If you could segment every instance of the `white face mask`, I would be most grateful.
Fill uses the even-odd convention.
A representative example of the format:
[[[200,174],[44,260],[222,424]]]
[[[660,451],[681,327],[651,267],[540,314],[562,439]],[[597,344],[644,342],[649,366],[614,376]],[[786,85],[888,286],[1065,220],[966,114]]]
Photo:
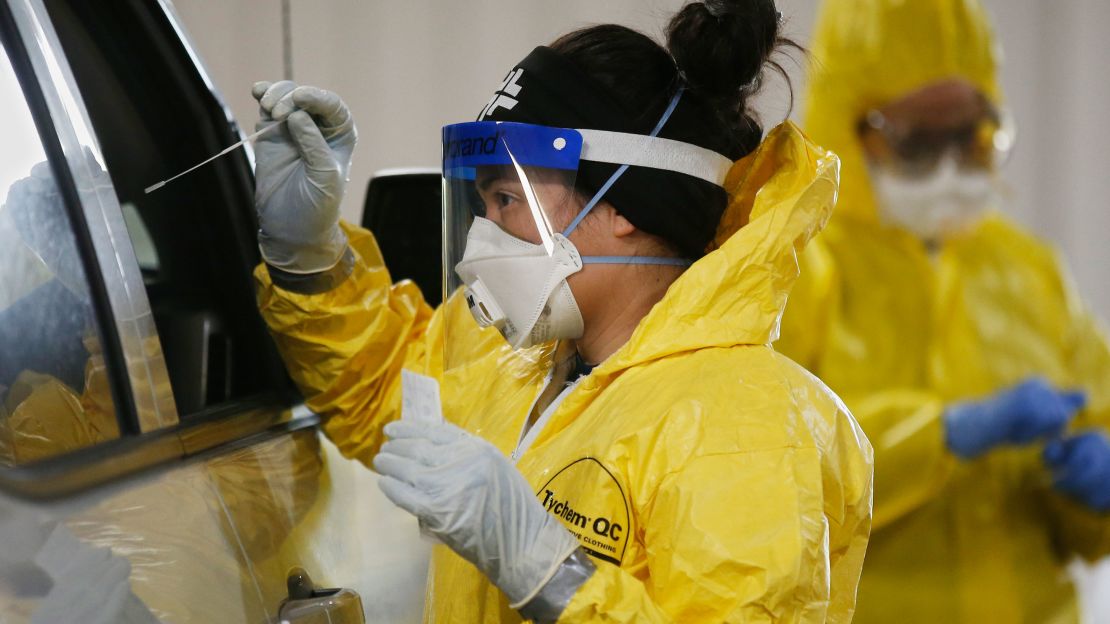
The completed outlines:
[[[952,156],[945,156],[934,171],[923,177],[910,177],[882,168],[873,168],[871,172],[880,216],[884,223],[902,227],[925,241],[939,241],[972,227],[996,201],[999,195],[993,174],[986,172],[969,172],[960,168]]]
[[[466,286],[467,301],[479,326],[495,326],[513,347],[519,349],[557,339],[577,339],[583,335],[583,319],[566,278],[582,269],[582,260],[576,248],[566,237],[557,233],[553,235],[554,249],[550,255],[543,246],[521,240],[505,232],[492,221],[477,216],[472,223],[463,255],[455,270]]]

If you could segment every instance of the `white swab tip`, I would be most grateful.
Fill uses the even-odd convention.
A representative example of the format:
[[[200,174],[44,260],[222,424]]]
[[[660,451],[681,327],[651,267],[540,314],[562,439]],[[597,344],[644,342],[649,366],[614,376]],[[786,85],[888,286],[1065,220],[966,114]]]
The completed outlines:
[[[166,181],[162,181],[148,187],[144,190],[144,194],[148,194],[155,190],[156,190],[166,185]]]

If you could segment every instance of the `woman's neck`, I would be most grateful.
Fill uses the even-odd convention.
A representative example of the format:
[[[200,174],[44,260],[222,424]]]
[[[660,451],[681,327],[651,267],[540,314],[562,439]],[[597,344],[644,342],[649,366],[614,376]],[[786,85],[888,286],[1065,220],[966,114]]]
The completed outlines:
[[[585,329],[583,336],[576,341],[575,345],[583,360],[589,364],[599,364],[621,348],[630,338],[641,321],[663,297],[672,283],[681,275],[682,269],[667,267],[651,267],[650,271],[654,274],[648,279],[620,279],[608,281],[606,296],[592,297],[594,304],[590,309],[582,309]],[[644,267],[627,267],[633,270],[644,270]]]

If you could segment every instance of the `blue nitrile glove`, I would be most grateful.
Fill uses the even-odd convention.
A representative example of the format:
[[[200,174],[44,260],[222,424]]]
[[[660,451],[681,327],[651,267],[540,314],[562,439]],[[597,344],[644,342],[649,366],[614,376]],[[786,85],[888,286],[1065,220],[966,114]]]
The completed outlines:
[[[946,443],[951,452],[964,459],[972,459],[1000,445],[1026,445],[1039,439],[1060,434],[1077,411],[1086,405],[1086,395],[1081,391],[1058,391],[1043,379],[1032,378],[981,401],[956,403],[948,407],[944,415]]]
[[[285,126],[271,130],[256,140],[256,184],[255,201],[259,223],[259,243],[266,264],[291,273],[308,274],[326,271],[339,263],[347,248],[346,237],[338,226],[340,203],[344,193],[357,133],[350,111],[337,94],[321,89],[283,81],[275,83],[258,82],[251,92],[260,103],[260,120],[255,128],[259,130],[286,120]]]
[[[1097,431],[1089,431],[1074,436],[1052,441],[1045,447],[1043,455],[1046,464],[1053,474],[1053,484],[1056,490],[1077,500],[1096,512],[1110,512],[1110,442],[1105,433]]]

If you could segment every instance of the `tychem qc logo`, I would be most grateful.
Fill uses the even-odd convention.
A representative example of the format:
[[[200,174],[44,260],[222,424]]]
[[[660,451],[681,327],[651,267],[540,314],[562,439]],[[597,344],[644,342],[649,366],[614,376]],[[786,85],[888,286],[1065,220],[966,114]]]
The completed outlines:
[[[568,529],[576,536],[584,550],[593,557],[619,565],[623,559],[629,537],[633,533],[630,510],[624,489],[613,474],[595,458],[582,458],[572,462],[557,472],[537,493],[537,498],[548,512],[559,518]]]

